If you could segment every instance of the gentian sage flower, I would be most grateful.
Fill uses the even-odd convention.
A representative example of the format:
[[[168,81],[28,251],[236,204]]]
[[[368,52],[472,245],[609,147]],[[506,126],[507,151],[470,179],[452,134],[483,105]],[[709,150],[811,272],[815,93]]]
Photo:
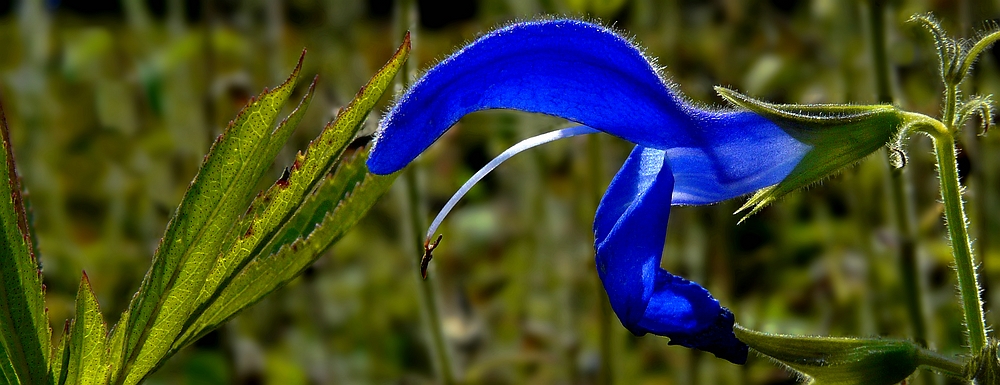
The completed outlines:
[[[702,107],[683,99],[634,44],[602,26],[575,20],[546,20],[514,24],[483,36],[433,67],[402,96],[382,121],[367,164],[371,172],[381,175],[396,172],[413,160],[465,114],[484,109],[511,109],[558,116],[582,125],[528,139],[505,152],[477,174],[444,208],[428,232],[428,243],[439,222],[464,191],[504,159],[527,148],[556,139],[601,131],[637,144],[601,199],[594,223],[597,269],[613,309],[624,326],[635,335],[650,333],[670,337],[670,343],[711,352],[734,363],[745,363],[749,348],[733,335],[734,315],[700,285],[665,271],[660,264],[671,205],[705,205],[759,191],[746,208],[755,210],[784,193],[815,182],[842,167],[854,163],[887,143],[902,123],[901,116],[893,106],[802,106],[765,104],[722,88],[718,91],[741,108],[724,110]]]

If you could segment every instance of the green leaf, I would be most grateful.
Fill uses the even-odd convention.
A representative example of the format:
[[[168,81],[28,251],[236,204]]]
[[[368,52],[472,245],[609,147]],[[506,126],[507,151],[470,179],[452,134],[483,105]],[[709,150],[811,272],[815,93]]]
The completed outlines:
[[[737,326],[734,330],[737,337],[753,349],[811,378],[811,384],[822,385],[885,385],[896,384],[902,381],[915,371],[920,364],[920,347],[913,342],[902,340],[846,338],[792,336],[771,334],[754,331]]]
[[[904,113],[893,105],[781,105],[764,102],[722,87],[715,87],[716,91],[730,103],[763,116],[776,124],[797,140],[812,147],[786,178],[777,184],[763,189],[754,194],[737,212],[746,212],[743,219],[755,213],[786,194],[819,182],[840,170],[858,162],[889,143],[906,123]]]
[[[50,330],[44,302],[44,296],[40,270],[23,201],[20,179],[17,174],[5,114],[0,104],[0,139],[3,149],[0,154],[3,159],[0,172],[0,186],[0,342],[4,351],[0,368],[5,378],[12,379],[11,383],[32,384],[49,383],[47,356],[50,352]]]
[[[304,154],[298,154],[294,163],[270,189],[252,199],[251,192],[301,118],[313,94],[315,80],[298,107],[267,136],[261,133],[274,125],[280,105],[286,101],[301,65],[297,67],[288,81],[273,91],[264,93],[246,108],[215,144],[170,223],[153,265],[129,310],[122,347],[117,346],[120,336],[116,329],[108,353],[114,381],[129,384],[137,383],[211,324],[200,322],[204,311],[212,307],[233,278],[256,257],[291,217],[295,218],[302,203],[317,187],[342,153],[406,59],[409,49],[408,39],[397,53],[338,115],[309,146]],[[272,291],[285,282],[262,281],[253,283]],[[357,220],[342,214],[345,232]],[[370,184],[362,184],[365,190],[380,196],[384,189],[373,190]],[[362,213],[375,201],[359,200],[367,205]],[[340,199],[343,195],[323,199]]]
[[[125,338],[127,333],[127,327],[130,313],[127,309],[121,316],[117,324],[111,330],[107,345],[105,361],[109,367],[109,374],[107,383],[112,384],[117,383],[120,373],[120,369],[124,363]]]
[[[356,154],[352,158],[339,163],[336,171],[326,176],[321,183],[296,210],[295,214],[287,221],[264,248],[259,255],[268,256],[277,253],[281,247],[291,244],[300,238],[308,237],[324,219],[328,213],[333,211],[341,202],[350,197],[352,191],[367,179],[368,172],[365,162],[368,154]]]
[[[13,366],[7,353],[6,349],[0,349],[0,384],[6,384],[17,383],[17,377]]]
[[[325,179],[314,195],[314,199],[303,204],[302,208],[321,207],[337,202],[334,210],[326,212],[318,222],[315,213],[304,210],[297,211],[295,219],[288,222],[288,226],[277,239],[285,239],[291,234],[313,228],[307,235],[296,239],[290,243],[282,243],[275,254],[256,258],[243,268],[223,290],[191,329],[191,340],[229,320],[240,311],[259,301],[266,295],[287,284],[321,256],[324,251],[350,230],[389,188],[399,173],[383,176],[368,173],[363,164],[367,157],[359,156],[346,164],[331,177]],[[340,188],[346,184],[342,180],[353,180],[360,169],[366,174],[360,183],[347,184],[348,190],[341,193]]]
[[[254,257],[270,255],[282,246],[304,236],[345,197],[349,190],[362,181],[367,169],[362,165],[345,166],[351,171],[338,171],[335,178],[324,178],[355,135],[368,115],[391,84],[392,80],[407,58],[409,50],[408,37],[384,67],[378,71],[349,104],[339,112],[335,120],[329,123],[317,138],[311,142],[304,153],[298,153],[293,164],[279,180],[251,203],[251,207],[227,237],[227,251],[216,263],[208,277],[198,300],[201,310],[206,309],[219,301],[219,296],[231,281]],[[196,318],[201,313],[197,311],[190,321],[186,335],[175,348],[183,346],[190,338],[217,326],[215,322]],[[272,284],[262,279],[258,286],[267,287]],[[281,282],[274,282],[273,287],[264,291],[266,295]],[[312,218],[313,226],[302,226]],[[257,301],[247,301],[245,307]]]
[[[53,384],[62,385],[66,383],[69,365],[69,358],[70,351],[67,347],[71,334],[71,320],[66,320],[60,342],[55,351],[54,350],[50,360],[50,373]]]
[[[299,74],[302,58],[287,81],[273,90],[267,91],[250,101],[212,146],[202,166],[169,223],[165,234],[153,259],[153,265],[141,284],[138,296],[130,303],[127,335],[124,348],[125,365],[120,368],[126,372],[125,383],[134,385],[160,364],[193,308],[203,282],[222,249],[224,237],[252,198],[251,192],[272,162],[277,152],[291,133],[294,125],[282,125],[272,131],[279,112],[289,97]]]
[[[68,366],[66,372],[66,384],[105,384],[108,376],[108,366],[105,360],[107,356],[105,346],[107,335],[107,326],[99,309],[99,305],[91,287],[88,276],[84,272],[79,289],[76,301],[76,314],[70,329],[68,348],[69,352]]]

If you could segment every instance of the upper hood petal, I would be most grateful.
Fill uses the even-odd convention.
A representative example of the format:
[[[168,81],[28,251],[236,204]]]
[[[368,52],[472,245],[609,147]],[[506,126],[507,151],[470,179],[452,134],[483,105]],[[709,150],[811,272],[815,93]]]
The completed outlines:
[[[745,111],[720,111],[696,108],[672,90],[638,48],[623,37],[599,25],[575,20],[547,20],[515,24],[492,32],[480,38],[433,67],[401,97],[382,121],[368,165],[372,173],[383,174],[395,172],[414,159],[464,115],[478,110],[502,108],[547,114],[569,119],[644,146],[668,151],[676,178],[674,201],[679,204],[706,204],[746,194],[781,181],[810,148],[761,116]]]

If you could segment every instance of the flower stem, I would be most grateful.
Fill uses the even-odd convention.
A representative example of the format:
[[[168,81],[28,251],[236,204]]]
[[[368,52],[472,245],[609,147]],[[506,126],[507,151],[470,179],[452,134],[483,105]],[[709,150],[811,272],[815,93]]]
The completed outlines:
[[[917,359],[920,366],[928,367],[937,372],[956,378],[965,378],[965,363],[952,357],[948,357],[936,352],[924,348],[917,350]]]
[[[967,226],[967,221],[961,196],[961,187],[959,182],[954,139],[950,131],[932,131],[937,161],[946,221],[956,265],[959,289],[968,332],[969,344],[972,354],[976,356],[986,345],[986,332],[979,286]]]
[[[899,264],[908,315],[913,328],[913,337],[920,346],[927,348],[927,329],[923,304],[923,291],[920,285],[919,271],[917,267],[916,242],[914,224],[913,199],[903,169],[893,167],[889,157],[892,153],[886,152],[884,159],[889,169],[889,189],[891,204],[894,209],[892,214],[895,227],[898,232]],[[893,103],[891,84],[891,73],[886,51],[885,21],[886,13],[886,0],[869,0],[869,9],[871,45],[878,103]]]
[[[437,365],[437,371],[441,384],[449,385],[457,383],[454,373],[446,340],[443,334],[441,318],[437,300],[438,296],[431,276],[429,272],[427,278],[423,279],[419,263],[415,258],[415,270],[420,286],[419,295],[424,308],[425,320],[431,336],[431,352]],[[415,166],[403,175],[406,188],[406,195],[408,203],[408,211],[411,230],[411,240],[406,243],[413,243],[415,254],[421,257],[424,253],[424,241],[420,231],[423,226],[420,203],[416,174],[419,170]]]
[[[942,120],[946,127],[950,129],[954,129],[955,119],[955,109],[957,102],[957,85],[949,83],[946,78],[945,87],[945,99]]]
[[[439,383],[446,385],[457,384],[446,339],[443,334],[440,311],[437,302],[438,296],[433,281],[429,275],[424,280],[418,259],[414,259],[414,268],[420,287],[419,294],[420,302],[423,306],[424,319],[431,338],[430,350],[436,365]],[[421,231],[424,227],[424,219],[422,205],[418,188],[418,180],[417,176],[420,171],[419,163],[414,162],[408,171],[404,173],[403,177],[406,190],[406,197],[410,228],[410,237],[415,253],[418,258],[424,254],[425,248]],[[414,9],[415,5],[413,0],[401,0],[396,3],[399,32],[412,31],[416,14]],[[413,54],[402,66],[400,79],[402,89],[408,88],[411,83],[411,77],[413,73]]]

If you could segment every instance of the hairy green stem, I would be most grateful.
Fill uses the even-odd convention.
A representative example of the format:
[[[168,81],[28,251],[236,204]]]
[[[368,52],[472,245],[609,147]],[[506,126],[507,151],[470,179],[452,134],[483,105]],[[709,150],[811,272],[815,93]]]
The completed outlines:
[[[423,256],[425,247],[422,229],[425,227],[423,215],[422,202],[419,195],[417,176],[420,171],[419,163],[414,162],[409,169],[403,176],[406,188],[406,196],[410,228],[410,235],[415,254],[414,272],[417,276],[420,288],[419,292],[420,302],[423,305],[426,325],[431,337],[431,344],[430,348],[436,367],[439,383],[446,385],[451,385],[457,383],[447,342],[443,332],[440,312],[437,301],[438,295],[430,272],[426,272],[428,276],[424,279],[419,258]],[[411,31],[416,17],[414,0],[401,0],[396,3],[398,10],[398,24],[400,32],[405,31]],[[414,71],[413,54],[402,66],[400,79],[402,90],[409,87]]]
[[[942,116],[942,122],[950,129],[954,129],[955,123],[955,118],[957,99],[957,84],[952,84],[946,81],[945,84],[945,95],[944,110]]]
[[[959,289],[968,332],[969,346],[973,355],[978,354],[986,345],[986,331],[979,286],[967,226],[967,218],[964,210],[958,174],[954,138],[950,132],[932,131],[937,161],[946,221],[956,265]]]

